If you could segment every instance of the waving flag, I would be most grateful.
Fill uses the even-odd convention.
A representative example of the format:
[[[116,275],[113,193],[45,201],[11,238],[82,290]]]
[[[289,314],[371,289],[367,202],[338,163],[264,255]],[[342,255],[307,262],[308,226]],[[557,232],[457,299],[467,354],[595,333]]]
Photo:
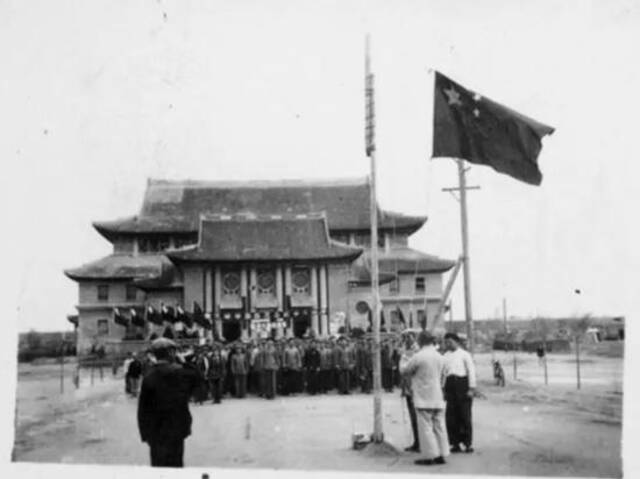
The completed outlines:
[[[463,159],[475,164],[487,165],[497,171],[529,184],[540,185],[542,178],[537,159],[542,147],[541,140],[544,136],[552,134],[554,129],[467,89],[440,73],[436,71],[435,82],[433,147],[432,157],[447,157]]]

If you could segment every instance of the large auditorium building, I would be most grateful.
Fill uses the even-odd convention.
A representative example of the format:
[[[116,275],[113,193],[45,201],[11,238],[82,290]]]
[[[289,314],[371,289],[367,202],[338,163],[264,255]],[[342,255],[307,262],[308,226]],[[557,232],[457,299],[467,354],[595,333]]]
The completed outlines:
[[[215,336],[228,340],[315,334],[321,337],[336,333],[339,326],[369,328],[371,319],[370,228],[369,184],[366,179],[226,182],[149,180],[139,215],[93,224],[94,228],[114,246],[111,255],[64,272],[79,285],[77,324],[78,353],[86,353],[97,343],[115,343],[162,333],[167,326],[146,321],[137,326],[115,322],[114,314],[143,318],[151,305],[156,312],[164,305],[190,312],[202,310],[212,327],[199,330],[201,338]],[[378,209],[380,289],[384,324],[387,330],[418,326],[435,314],[442,297],[442,277],[455,263],[412,249],[407,239],[425,224],[426,217],[410,216]]]

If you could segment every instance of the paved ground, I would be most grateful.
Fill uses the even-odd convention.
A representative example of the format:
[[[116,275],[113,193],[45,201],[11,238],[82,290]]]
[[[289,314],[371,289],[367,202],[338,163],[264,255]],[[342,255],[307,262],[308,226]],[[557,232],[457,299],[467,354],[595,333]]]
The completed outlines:
[[[518,373],[521,381],[511,382],[511,369],[507,368],[507,388],[498,388],[483,380],[482,387],[487,399],[477,399],[474,408],[476,454],[452,456],[448,465],[437,467],[438,472],[479,474],[621,477],[620,442],[621,437],[622,363],[620,359],[593,357],[583,365],[584,387],[578,392],[569,379],[575,367],[568,356],[553,356],[549,362],[550,387],[537,386],[540,371],[534,356],[523,356],[519,358]],[[413,465],[414,455],[403,453],[397,456],[376,457],[349,449],[351,432],[371,430],[372,397],[355,394],[350,396],[298,396],[267,401],[262,399],[226,400],[220,405],[193,406],[194,425],[192,437],[188,440],[185,459],[188,466],[378,471],[383,472],[425,472]],[[139,441],[135,423],[135,400],[123,397],[121,380],[105,376],[104,381],[95,380],[93,388],[85,376],[80,390],[68,389],[64,395],[59,394],[59,380],[52,376],[56,369],[41,367],[21,370],[18,391],[18,426],[14,456],[15,461],[147,465],[147,447]],[[402,447],[410,441],[408,418],[397,392],[383,397],[385,432],[390,443]],[[481,377],[489,377],[491,355],[478,355],[477,360]]]

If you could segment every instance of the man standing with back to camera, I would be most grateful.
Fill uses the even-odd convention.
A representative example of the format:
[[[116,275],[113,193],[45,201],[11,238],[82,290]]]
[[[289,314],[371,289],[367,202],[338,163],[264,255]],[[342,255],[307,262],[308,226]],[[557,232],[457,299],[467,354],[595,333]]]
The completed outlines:
[[[415,352],[410,358],[406,355],[401,359],[400,370],[411,382],[412,397],[416,413],[419,432],[419,445],[423,458],[414,461],[415,464],[425,466],[445,464],[450,451],[444,415],[445,403],[442,388],[444,377],[445,360],[435,348],[433,335],[426,331],[421,331],[418,337],[419,351]]]
[[[189,400],[198,384],[198,376],[196,371],[183,363],[182,358],[176,354],[177,346],[173,341],[166,338],[160,338],[153,341],[150,348],[157,361],[143,379],[138,406],[138,425],[142,441],[149,444],[152,467],[183,467],[184,441],[191,433],[192,418],[188,406]]]

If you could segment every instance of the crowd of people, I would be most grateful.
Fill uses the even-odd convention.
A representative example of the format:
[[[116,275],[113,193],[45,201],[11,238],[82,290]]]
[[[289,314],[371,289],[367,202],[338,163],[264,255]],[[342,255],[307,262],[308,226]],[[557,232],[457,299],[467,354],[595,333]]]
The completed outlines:
[[[372,339],[352,339],[342,337],[327,339],[308,339],[292,338],[280,340],[267,339],[246,342],[218,343],[203,346],[178,348],[177,354],[183,358],[186,365],[194,369],[200,379],[191,399],[198,404],[207,401],[218,403],[225,398],[243,398],[249,395],[272,399],[276,397],[307,393],[313,395],[336,391],[341,394],[356,392],[371,393],[373,386]],[[398,338],[388,338],[381,343],[382,388],[390,392],[400,385],[399,363],[402,349],[402,341]],[[138,379],[153,365],[153,355],[142,353],[129,355],[125,363],[125,389],[128,394],[136,396]]]
[[[371,393],[373,388],[373,340],[366,338],[353,339],[341,337],[326,339],[272,339],[224,344],[218,343],[195,347],[180,347],[168,338],[155,339],[148,351],[130,355],[125,364],[125,391],[136,397],[142,379],[138,409],[138,419],[142,440],[150,444],[152,465],[181,467],[183,439],[190,433],[189,401],[202,404],[206,401],[219,403],[226,397],[243,398],[249,395],[271,399],[277,396],[326,394],[336,390],[339,395],[354,392]],[[387,337],[381,343],[380,351],[382,386],[389,393],[399,386],[410,416],[414,442],[404,450],[422,453],[422,458],[415,461],[420,465],[443,464],[449,453],[472,452],[471,406],[476,382],[473,360],[455,333],[445,335],[443,344],[436,346],[436,339],[425,330],[416,335],[410,332],[399,337]],[[177,433],[168,434],[164,422],[174,408],[183,418]],[[151,425],[160,424],[158,432]]]

